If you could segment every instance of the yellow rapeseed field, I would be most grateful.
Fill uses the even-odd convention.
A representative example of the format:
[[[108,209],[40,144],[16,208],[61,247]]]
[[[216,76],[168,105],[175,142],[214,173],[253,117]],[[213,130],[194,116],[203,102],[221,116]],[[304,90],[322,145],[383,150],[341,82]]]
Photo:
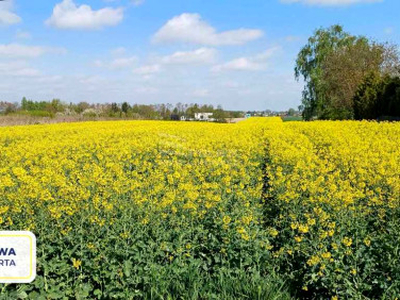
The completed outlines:
[[[38,236],[38,277],[32,285],[4,288],[1,293],[11,298],[22,291],[31,298],[43,297],[96,298],[162,298],[179,295],[197,295],[202,298],[212,297],[214,290],[229,289],[230,295],[243,295],[239,284],[215,286],[216,278],[230,278],[241,281],[242,287],[251,297],[268,287],[263,280],[274,274],[287,283],[284,289],[297,296],[319,297],[361,297],[392,296],[400,291],[400,269],[394,261],[400,257],[395,245],[399,241],[400,181],[400,124],[368,122],[282,122],[280,118],[255,118],[236,124],[221,124],[186,122],[138,121],[96,122],[12,127],[0,128],[0,225],[3,230],[30,230]]]
[[[400,199],[400,123],[357,122],[347,121],[341,122],[321,121],[317,122],[279,124],[268,128],[266,133],[268,162],[265,170],[267,186],[264,196],[271,220],[270,224],[277,233],[274,256],[280,259],[288,276],[296,269],[301,278],[302,289],[307,292],[314,288],[314,296],[322,294],[321,287],[328,288],[334,298],[336,293],[343,297],[372,297],[393,296],[399,293],[400,268],[395,266],[398,262],[399,256],[398,246],[400,231],[399,223]],[[301,265],[292,265],[296,261]]]
[[[37,214],[43,214],[53,224],[64,226],[65,220],[84,211],[90,222],[99,226],[111,225],[115,211],[134,208],[142,213],[141,222],[146,223],[153,216],[165,218],[178,213],[202,219],[208,211],[217,208],[221,209],[227,204],[223,199],[228,195],[234,195],[235,200],[241,204],[243,217],[253,219],[252,200],[260,198],[262,183],[260,160],[264,151],[260,128],[245,126],[149,121],[134,121],[130,122],[109,122],[65,124],[1,128],[0,133],[0,158],[2,162],[0,169],[1,225],[14,227],[18,222],[18,228],[34,231],[37,225]],[[249,222],[237,220],[236,224],[246,227]],[[64,231],[72,228],[59,228]]]

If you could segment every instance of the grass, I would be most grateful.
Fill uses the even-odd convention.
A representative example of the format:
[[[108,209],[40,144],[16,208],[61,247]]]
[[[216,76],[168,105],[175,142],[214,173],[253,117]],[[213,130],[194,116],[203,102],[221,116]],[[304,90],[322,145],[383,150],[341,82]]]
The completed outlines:
[[[295,116],[291,117],[287,116],[289,117],[282,117],[282,119],[284,122],[295,121],[303,121],[303,118],[300,116]]]

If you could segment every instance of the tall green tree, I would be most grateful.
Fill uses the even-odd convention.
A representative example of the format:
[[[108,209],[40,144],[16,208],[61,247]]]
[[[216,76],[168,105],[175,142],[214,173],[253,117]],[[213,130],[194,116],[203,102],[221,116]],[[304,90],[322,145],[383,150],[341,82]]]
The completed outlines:
[[[287,115],[290,116],[294,116],[296,114],[296,110],[292,108],[291,107],[288,111]]]
[[[305,83],[302,102],[303,117],[307,120],[314,118],[325,119],[351,119],[355,117],[354,106],[354,97],[359,87],[367,75],[372,74],[383,76],[398,76],[400,63],[397,47],[393,45],[374,42],[362,36],[354,36],[344,31],[341,26],[336,25],[329,28],[317,30],[298,54],[295,70],[296,79],[304,78]]]
[[[321,28],[316,31],[313,36],[309,38],[307,44],[302,48],[297,57],[295,69],[295,76],[297,80],[303,79],[305,83],[302,100],[303,115],[304,119],[309,120],[322,114],[324,110],[327,96],[327,87],[324,81],[322,80],[323,66],[326,57],[339,48],[353,43],[357,38],[344,31],[340,25],[335,25],[326,29]]]
[[[127,114],[129,109],[130,109],[130,105],[126,102],[123,102],[121,106],[122,113],[123,111],[126,115]]]
[[[322,68],[322,72],[321,76],[326,88],[326,96],[324,109],[319,117],[325,119],[354,119],[353,102],[354,96],[359,86],[363,81],[366,76],[372,73],[379,75],[387,73],[386,69],[384,65],[385,57],[384,53],[387,51],[385,45],[370,41],[363,37],[359,37],[352,43],[345,45],[329,54],[325,59]]]

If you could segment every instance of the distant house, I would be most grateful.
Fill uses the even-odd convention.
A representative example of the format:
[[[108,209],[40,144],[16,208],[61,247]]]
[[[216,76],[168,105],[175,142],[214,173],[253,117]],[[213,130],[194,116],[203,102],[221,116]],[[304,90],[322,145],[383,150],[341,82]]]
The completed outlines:
[[[213,121],[212,117],[213,113],[195,113],[195,120],[200,121]]]
[[[187,120],[186,116],[181,116],[180,119],[182,121],[186,121]]]
[[[245,116],[245,118],[250,118],[251,116],[250,112],[249,114],[248,112]]]

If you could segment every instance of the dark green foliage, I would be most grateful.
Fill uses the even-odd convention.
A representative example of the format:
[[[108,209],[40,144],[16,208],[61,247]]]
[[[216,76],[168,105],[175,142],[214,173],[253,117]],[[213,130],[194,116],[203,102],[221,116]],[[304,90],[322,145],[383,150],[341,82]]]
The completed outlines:
[[[400,118],[400,77],[385,77],[381,78],[380,74],[372,73],[368,75],[360,86],[354,98],[354,109],[355,119],[361,120],[362,119],[396,119]]]
[[[291,117],[294,116],[295,116],[296,112],[296,110],[292,108],[291,107],[288,111],[287,115]]]
[[[213,113],[213,117],[216,121],[222,123],[226,123],[227,121],[225,120],[229,117],[228,113],[221,109],[215,109]]]
[[[303,118],[300,116],[290,116],[286,117],[282,117],[282,119],[284,122],[299,121],[303,121]]]
[[[18,111],[14,114],[19,115],[20,115],[36,117],[53,118],[54,116],[54,114],[52,112],[40,110],[31,110],[29,111]]]
[[[354,117],[356,120],[367,119],[373,119],[377,118],[378,114],[377,109],[376,111],[378,100],[382,94],[383,84],[380,75],[376,73],[371,73],[365,78],[363,82],[358,89],[354,98]]]
[[[123,102],[121,106],[122,113],[123,111],[125,114],[128,113],[129,109],[131,108],[129,104],[127,102]]]
[[[381,116],[400,117],[400,77],[395,77],[386,80],[385,83],[382,95],[382,99],[378,103],[378,110]]]
[[[35,111],[39,110],[43,111],[46,110],[48,103],[49,102],[44,101],[36,102],[38,101],[28,100],[24,97],[21,102],[21,109],[27,111]]]

